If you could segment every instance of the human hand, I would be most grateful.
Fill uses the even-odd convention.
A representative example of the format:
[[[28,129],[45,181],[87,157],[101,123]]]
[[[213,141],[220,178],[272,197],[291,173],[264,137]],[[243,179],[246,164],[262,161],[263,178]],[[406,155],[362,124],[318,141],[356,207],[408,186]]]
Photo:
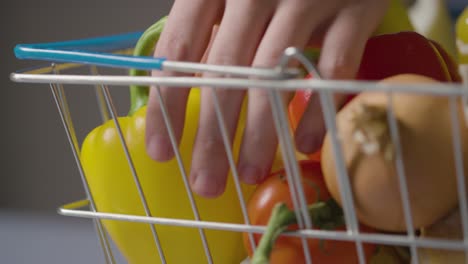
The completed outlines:
[[[214,24],[221,23],[207,54],[207,64],[270,67],[277,65],[279,58],[287,47],[293,46],[302,49],[310,43],[321,43],[322,47],[318,68],[323,78],[334,79],[351,79],[357,71],[366,42],[378,25],[386,12],[389,0],[237,0],[176,0],[172,8],[163,32],[155,50],[155,56],[163,56],[170,60],[183,61],[200,61],[208,46]],[[242,140],[238,164],[240,180],[247,183],[256,183],[268,174],[276,152],[278,141],[266,91],[258,89],[243,91],[231,89],[218,89],[217,94],[231,141],[235,132],[242,103],[245,96],[249,96],[246,125]],[[217,119],[210,90],[203,89],[198,130],[193,150],[190,177],[191,188],[197,193],[206,197],[215,197],[223,193],[229,168],[224,146]],[[148,153],[154,160],[163,161],[171,159],[174,155],[158,101],[154,89],[151,89],[147,112],[146,144]],[[314,97],[304,115],[295,134],[296,145],[299,151],[306,153],[314,152],[320,148],[325,131],[325,127],[318,98]],[[183,130],[186,105],[189,89],[173,89],[161,87],[162,97],[168,107],[168,111],[176,138],[180,141]],[[174,74],[154,71],[153,75],[157,76]],[[342,99],[337,97],[338,105]]]

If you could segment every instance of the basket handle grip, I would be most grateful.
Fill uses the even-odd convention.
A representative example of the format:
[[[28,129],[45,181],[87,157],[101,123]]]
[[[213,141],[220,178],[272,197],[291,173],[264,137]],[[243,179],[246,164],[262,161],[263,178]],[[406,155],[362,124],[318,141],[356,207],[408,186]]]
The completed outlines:
[[[112,51],[122,50],[128,48],[133,48],[135,44],[143,33],[141,32],[135,32],[87,39],[45,43],[31,44],[19,44],[15,46],[14,51],[16,58],[20,59],[39,60],[55,62],[88,64],[111,67],[140,69],[145,70],[162,70],[162,65],[166,58],[157,58],[145,56],[139,56],[116,54],[109,53]]]

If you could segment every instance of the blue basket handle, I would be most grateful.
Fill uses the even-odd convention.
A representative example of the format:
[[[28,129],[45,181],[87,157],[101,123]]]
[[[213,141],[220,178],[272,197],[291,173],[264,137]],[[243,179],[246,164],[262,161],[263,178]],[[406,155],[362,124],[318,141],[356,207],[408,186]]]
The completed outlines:
[[[136,32],[109,36],[60,42],[33,44],[19,44],[15,46],[14,51],[16,58],[20,59],[39,60],[55,62],[89,64],[101,66],[123,68],[128,68],[148,70],[154,69],[161,70],[165,58],[156,58],[150,57],[115,54],[110,53],[111,51],[120,50],[128,48],[133,48],[142,34],[142,32]]]

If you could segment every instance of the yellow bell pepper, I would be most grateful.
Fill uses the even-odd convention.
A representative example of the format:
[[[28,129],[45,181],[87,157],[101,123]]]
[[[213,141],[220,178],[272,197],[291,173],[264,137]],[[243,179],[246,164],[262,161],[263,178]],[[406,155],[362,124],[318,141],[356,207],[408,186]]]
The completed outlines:
[[[176,160],[165,162],[156,162],[147,155],[144,142],[146,106],[148,87],[131,86],[132,107],[129,115],[118,118],[152,216],[179,219],[194,219],[193,212],[183,183],[183,179]],[[104,212],[143,216],[145,215],[141,201],[114,122],[110,120],[90,132],[83,142],[81,150],[81,160],[87,180],[98,211]],[[104,220],[103,224],[117,246],[129,263],[139,264],[150,263],[160,263],[160,258],[158,254],[149,224],[108,220]],[[207,263],[199,232],[196,228],[191,228],[162,225],[155,225],[167,263]],[[217,199],[205,199],[194,194],[202,220],[231,223],[244,223],[232,175],[229,176],[225,193]],[[247,256],[243,249],[241,233],[216,230],[205,230],[214,263],[239,263]],[[184,132],[179,149],[186,169],[190,168],[192,149],[197,127],[200,103],[200,90],[193,87],[188,100]],[[163,27],[165,18],[146,30],[135,49],[135,55],[149,55]],[[236,158],[239,150],[241,130],[243,126],[239,126],[233,149]],[[242,185],[246,201],[255,186]],[[147,73],[132,70],[132,75],[142,75]],[[245,109],[242,115],[241,124],[245,119]]]

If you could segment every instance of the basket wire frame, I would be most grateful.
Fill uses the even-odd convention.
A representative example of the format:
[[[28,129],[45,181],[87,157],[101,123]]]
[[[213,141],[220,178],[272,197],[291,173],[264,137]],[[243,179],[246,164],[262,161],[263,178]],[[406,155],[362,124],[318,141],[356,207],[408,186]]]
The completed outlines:
[[[79,171],[89,205],[90,211],[97,212],[94,200],[89,189],[89,186],[82,167],[78,149],[78,142],[72,121],[64,91],[63,86],[59,84],[54,84],[50,83],[50,88],[62,122],[74,156],[75,161]],[[106,263],[114,264],[115,260],[108,239],[100,219],[94,219],[93,221],[99,240],[101,246],[103,250]],[[51,69],[56,74],[60,73],[59,72],[52,63]]]
[[[223,87],[242,89],[253,87],[267,90],[288,181],[294,183],[289,185],[300,230],[283,235],[301,238],[303,248],[307,263],[313,263],[313,257],[307,249],[307,238],[355,241],[359,263],[366,263],[363,247],[363,243],[371,243],[406,246],[410,248],[413,263],[419,263],[418,252],[419,247],[464,251],[466,262],[468,264],[468,204],[466,194],[463,156],[457,100],[463,96],[468,96],[468,87],[457,84],[449,85],[441,90],[442,84],[426,85],[390,85],[362,82],[326,81],[320,79],[320,74],[313,65],[301,52],[294,48],[287,48],[277,67],[270,70],[224,66],[201,65],[191,63],[163,62],[163,70],[187,72],[210,72],[230,76],[235,75],[242,78],[154,77],[112,76],[99,75],[97,65],[90,65],[91,76],[61,74],[62,69],[84,66],[79,64],[69,64],[53,65],[39,70],[12,74],[11,79],[17,82],[42,83],[50,83],[50,88],[66,133],[82,180],[86,195],[86,200],[62,206],[58,212],[63,215],[93,219],[100,244],[103,249],[106,263],[115,263],[108,236],[101,223],[105,219],[146,223],[150,225],[156,248],[155,254],[159,254],[162,263],[166,263],[157,232],[157,225],[168,225],[198,229],[208,263],[213,263],[209,247],[204,233],[204,229],[214,229],[248,233],[251,247],[255,249],[253,234],[265,232],[265,227],[250,225],[245,202],[243,198],[238,174],[228,132],[217,93]],[[457,183],[460,215],[463,231],[463,240],[458,242],[444,239],[419,238],[415,236],[415,229],[413,225],[400,139],[397,122],[393,108],[393,96],[395,92],[418,93],[430,93],[450,98],[450,114]],[[340,140],[337,133],[336,108],[333,98],[333,92],[359,92],[373,89],[386,92],[389,100],[388,119],[391,138],[395,146],[395,159],[406,226],[408,234],[370,234],[360,232],[351,189]],[[183,164],[166,106],[161,94],[160,86],[178,87],[182,84],[189,86],[204,86],[211,90],[217,120],[243,215],[244,224],[209,222],[201,219],[188,182],[187,171]],[[164,120],[179,167],[194,215],[194,220],[174,219],[154,217],[150,211],[117,117],[116,109],[107,85],[126,86],[131,84],[150,85],[155,86],[156,95],[161,107]],[[116,126],[140,199],[145,211],[145,216],[119,214],[97,211],[93,198],[80,161],[78,144],[63,84],[76,84],[91,85],[95,87],[97,101],[103,122],[112,119]],[[346,225],[346,231],[328,231],[312,229],[313,223],[308,214],[304,191],[301,184],[299,167],[295,157],[295,149],[286,114],[286,108],[280,92],[294,90],[298,88],[317,90],[327,129],[330,133],[338,176],[338,181]],[[293,59],[298,60],[306,70],[314,76],[314,80],[298,80],[290,78],[295,72],[286,67]]]

